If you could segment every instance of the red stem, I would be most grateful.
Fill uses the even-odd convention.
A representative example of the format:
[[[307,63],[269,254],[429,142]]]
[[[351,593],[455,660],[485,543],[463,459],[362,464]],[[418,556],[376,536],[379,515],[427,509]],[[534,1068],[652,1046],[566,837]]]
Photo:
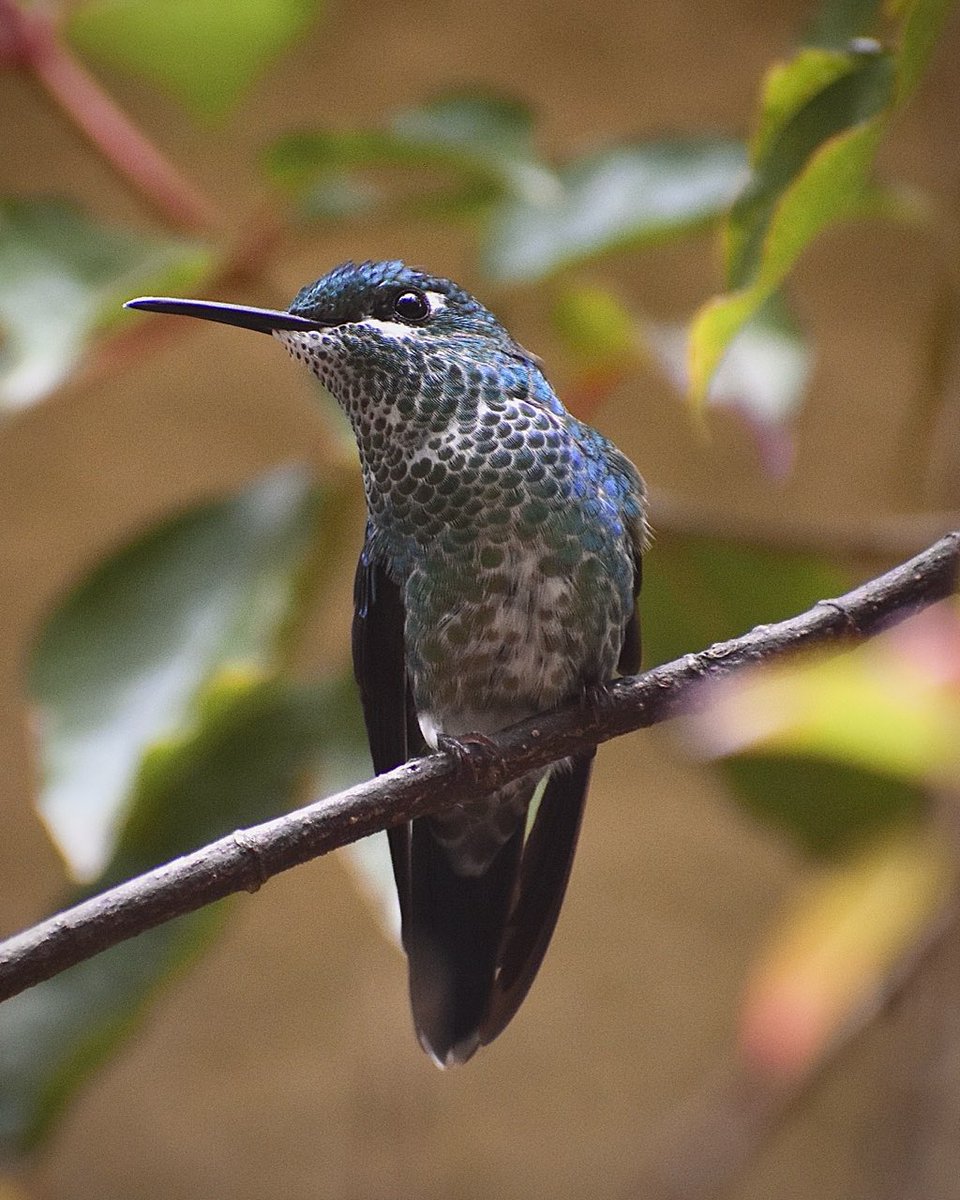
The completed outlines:
[[[22,9],[15,0],[0,0],[0,65],[14,66],[28,71],[119,174],[155,209],[165,222],[183,231],[211,234],[222,222],[214,205],[180,174],[174,165],[145,136],[60,40],[53,22],[47,14]]]

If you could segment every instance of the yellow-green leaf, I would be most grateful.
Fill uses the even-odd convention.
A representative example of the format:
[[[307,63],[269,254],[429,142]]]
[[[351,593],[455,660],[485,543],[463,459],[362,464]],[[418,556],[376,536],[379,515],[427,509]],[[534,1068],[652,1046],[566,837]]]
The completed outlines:
[[[955,601],[933,607],[861,647],[843,652],[825,653],[759,667],[719,685],[711,709],[698,724],[698,743],[721,755],[746,750],[816,756],[885,773],[911,782],[960,784],[960,607]]]
[[[944,23],[956,0],[901,0],[896,7],[903,12],[904,21],[898,66],[898,103],[904,103],[915,89],[942,30]]]
[[[618,366],[639,359],[638,337],[633,318],[616,296],[606,288],[590,285],[565,287],[558,295],[552,314],[553,324],[567,348],[581,366],[590,368]]]
[[[951,852],[939,837],[920,826],[880,840],[851,859],[820,874],[799,893],[773,925],[768,944],[751,968],[740,1019],[740,1044],[752,1068],[783,1079],[793,1079],[810,1071],[833,1044],[868,1016],[902,961],[922,945],[950,895],[955,873]]]
[[[838,50],[833,33],[817,46],[804,48],[788,63],[775,67],[765,80],[751,156],[752,180],[731,209],[724,232],[729,290],[704,304],[692,322],[689,346],[690,396],[695,403],[704,403],[711,378],[739,330],[782,284],[807,246],[827,227],[860,215],[895,215],[899,209],[872,179],[873,161],[890,116],[911,92],[937,38],[950,5],[947,0],[910,0],[899,6],[899,45],[890,53],[860,37]],[[873,18],[873,6],[853,1],[828,14],[826,25],[835,31]]]

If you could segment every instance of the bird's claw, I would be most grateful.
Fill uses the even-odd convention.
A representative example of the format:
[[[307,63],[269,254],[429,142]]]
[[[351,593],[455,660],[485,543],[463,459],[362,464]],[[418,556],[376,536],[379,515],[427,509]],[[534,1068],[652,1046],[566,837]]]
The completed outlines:
[[[583,707],[589,709],[595,722],[600,724],[610,699],[608,687],[605,683],[593,683],[584,686],[581,693],[581,703]]]
[[[437,749],[455,759],[459,774],[468,776],[472,783],[479,783],[501,763],[501,756],[497,747],[491,739],[480,733],[471,733],[458,736],[453,736],[441,733],[437,735]]]

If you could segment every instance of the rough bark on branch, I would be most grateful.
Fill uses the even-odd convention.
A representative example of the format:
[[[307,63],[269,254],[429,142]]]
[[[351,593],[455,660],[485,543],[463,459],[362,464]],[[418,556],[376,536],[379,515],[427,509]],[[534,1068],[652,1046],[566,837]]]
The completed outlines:
[[[598,706],[576,704],[520,723],[493,739],[498,755],[482,754],[471,772],[445,754],[434,754],[302,809],[230,835],[83,902],[0,943],[0,1000],[6,999],[126,939],[241,890],[254,891],[271,876],[375,832],[493,790],[506,781],[597,744],[701,706],[703,681],[806,647],[867,638],[921,608],[946,597],[955,589],[960,561],[960,532],[953,532],[916,557],[839,598],[820,601],[805,613],[688,655],[646,673],[612,682]]]

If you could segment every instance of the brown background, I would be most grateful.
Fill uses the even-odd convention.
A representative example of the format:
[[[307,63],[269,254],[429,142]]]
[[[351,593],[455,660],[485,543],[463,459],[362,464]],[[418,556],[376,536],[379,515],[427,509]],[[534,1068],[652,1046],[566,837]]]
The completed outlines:
[[[663,731],[621,740],[602,751],[570,896],[542,976],[510,1031],[462,1071],[441,1075],[419,1051],[409,1027],[402,960],[381,938],[339,861],[319,861],[238,902],[227,934],[210,956],[163,995],[140,1034],[71,1109],[49,1153],[22,1178],[29,1193],[58,1200],[284,1196],[358,1198],[615,1197],[652,1152],[670,1112],[716,1071],[731,1043],[741,977],[776,906],[805,868],[791,847],[741,816],[700,770],[680,762]],[[811,6],[754,2],[469,3],[341,2],[220,130],[200,129],[160,98],[118,77],[105,81],[168,152],[240,222],[257,208],[256,153],[267,138],[292,126],[361,126],[443,87],[478,81],[528,99],[538,110],[544,146],[567,156],[601,141],[673,130],[747,131],[761,71],[791,46]],[[321,463],[311,388],[268,341],[200,327],[105,384],[69,390],[6,424],[0,436],[0,758],[3,763],[0,926],[10,931],[37,917],[60,888],[58,864],[32,814],[21,666],[32,628],[58,591],[107,549],[175,506],[235,488],[271,464],[296,458]],[[846,525],[920,504],[924,493],[902,464],[940,269],[932,243],[917,232],[873,225],[830,234],[802,260],[795,304],[818,339],[819,361],[808,405],[799,423],[797,470],[782,486],[761,478],[750,441],[733,419],[716,419],[711,442],[700,441],[675,398],[651,378],[620,389],[600,419],[653,483],[726,513],[797,516]],[[850,1199],[876,1195],[896,1154],[901,1066],[925,1034],[898,1011],[870,1031],[772,1140],[735,1195]],[[522,342],[552,357],[537,301],[481,286],[461,235],[413,223],[306,236],[283,256],[268,287],[222,298],[283,304],[302,283],[345,258],[400,256],[478,287]],[[70,191],[113,219],[146,227],[147,216],[23,79],[0,75],[0,192]],[[957,24],[884,152],[884,165],[955,203],[960,183]],[[718,283],[714,247],[707,241],[623,258],[608,270],[637,305],[656,316],[681,318]],[[346,651],[349,568],[341,594],[318,619],[306,657],[323,666]]]

